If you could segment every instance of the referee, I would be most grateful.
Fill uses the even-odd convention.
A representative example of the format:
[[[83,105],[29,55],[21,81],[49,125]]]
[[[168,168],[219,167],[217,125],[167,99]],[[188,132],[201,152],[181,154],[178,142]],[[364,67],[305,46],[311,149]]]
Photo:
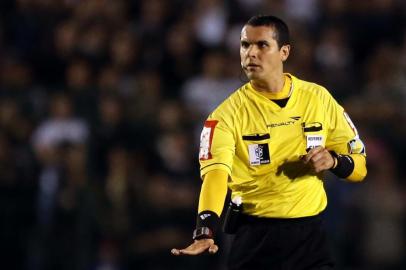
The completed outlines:
[[[219,222],[228,188],[231,190],[235,209],[225,218],[228,223],[235,235],[227,265],[230,270],[244,269],[334,269],[334,263],[329,252],[321,215],[328,203],[323,183],[323,173],[328,170],[350,182],[361,182],[367,174],[365,149],[356,129],[348,115],[325,88],[314,83],[304,81],[283,71],[283,65],[290,53],[289,31],[287,25],[279,18],[272,16],[253,16],[242,28],[240,48],[241,66],[250,81],[237,90],[216,109],[211,114],[205,122],[201,136],[199,157],[203,182],[200,195],[196,228],[193,234],[194,243],[183,249],[172,249],[172,255],[196,255],[204,252],[217,253],[218,247],[215,243],[215,233],[219,226]]]

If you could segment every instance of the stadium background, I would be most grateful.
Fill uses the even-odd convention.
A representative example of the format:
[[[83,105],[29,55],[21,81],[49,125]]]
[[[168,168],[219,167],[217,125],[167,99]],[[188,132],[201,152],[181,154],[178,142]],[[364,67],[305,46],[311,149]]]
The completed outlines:
[[[170,256],[170,248],[189,244],[194,222],[200,184],[197,157],[199,134],[203,120],[214,107],[244,81],[240,68],[238,51],[240,27],[251,16],[258,13],[270,13],[284,18],[291,27],[293,49],[285,69],[301,78],[319,83],[327,87],[350,114],[367,146],[369,173],[365,183],[357,185],[346,184],[330,175],[326,183],[329,195],[327,223],[340,269],[406,269],[406,226],[405,221],[406,199],[405,179],[406,95],[406,35],[405,26],[406,2],[401,0],[274,0],[197,0],[133,0],[1,0],[0,8],[0,269],[154,269],[224,269],[224,259],[230,239],[221,237],[220,256],[204,256],[197,258],[175,258]]]

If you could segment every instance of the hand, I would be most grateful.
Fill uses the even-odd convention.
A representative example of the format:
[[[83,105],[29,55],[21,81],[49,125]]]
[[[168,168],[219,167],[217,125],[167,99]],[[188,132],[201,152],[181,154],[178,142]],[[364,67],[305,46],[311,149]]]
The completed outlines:
[[[314,170],[317,173],[322,172],[322,171],[331,169],[334,165],[335,161],[333,157],[328,150],[323,147],[319,146],[317,146],[317,147],[310,150],[302,159],[303,160],[305,164],[309,164]]]
[[[176,256],[183,255],[198,255],[206,251],[207,249],[210,254],[215,254],[218,250],[218,246],[215,244],[213,239],[203,239],[199,240],[195,240],[191,245],[184,249],[175,249],[175,248],[171,250],[171,253]]]

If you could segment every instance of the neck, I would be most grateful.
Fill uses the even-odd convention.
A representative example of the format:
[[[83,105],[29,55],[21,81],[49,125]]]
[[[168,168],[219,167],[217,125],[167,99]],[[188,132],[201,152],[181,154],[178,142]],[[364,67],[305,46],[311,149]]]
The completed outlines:
[[[282,73],[275,76],[268,78],[269,79],[265,81],[255,80],[251,80],[251,84],[256,91],[262,92],[277,93],[282,91],[284,86],[285,80],[285,75]]]

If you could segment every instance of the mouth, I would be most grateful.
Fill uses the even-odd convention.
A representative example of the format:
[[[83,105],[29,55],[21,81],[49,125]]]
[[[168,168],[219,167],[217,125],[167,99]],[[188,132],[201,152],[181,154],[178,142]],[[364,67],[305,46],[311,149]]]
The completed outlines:
[[[260,65],[252,63],[248,63],[250,64],[246,65],[246,69],[257,69],[261,67]]]

